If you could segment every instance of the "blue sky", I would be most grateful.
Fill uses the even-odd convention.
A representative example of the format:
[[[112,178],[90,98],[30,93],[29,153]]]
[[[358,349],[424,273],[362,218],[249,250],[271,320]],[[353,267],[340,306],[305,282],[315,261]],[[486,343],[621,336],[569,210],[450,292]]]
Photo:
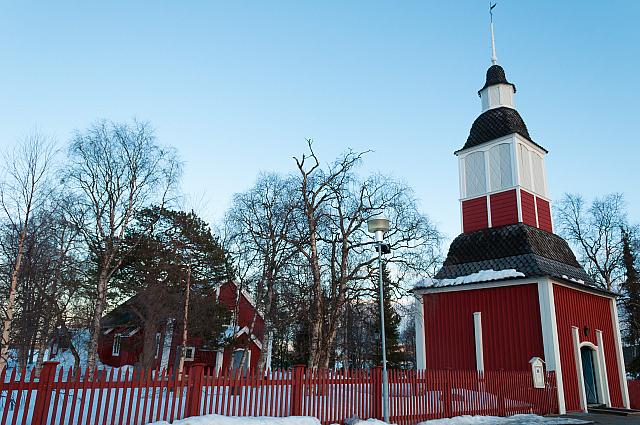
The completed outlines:
[[[161,2],[157,1],[59,2],[3,2],[0,6],[0,145],[7,146],[36,127],[65,143],[74,129],[85,127],[98,118],[128,120],[134,117],[153,123],[160,143],[176,146],[185,165],[183,188],[203,215],[213,222],[221,217],[233,193],[250,188],[259,170],[294,171],[292,156],[305,151],[305,137],[314,138],[319,156],[328,161],[348,148],[375,151],[367,156],[363,172],[378,170],[405,181],[414,188],[423,208],[451,238],[459,232],[457,163],[453,151],[462,146],[481,107],[477,94],[490,61],[487,1],[345,2]],[[547,164],[551,197],[558,198],[565,192],[578,192],[590,197],[616,191],[625,193],[632,220],[638,222],[640,206],[637,172],[639,156],[640,32],[637,28],[639,1],[498,1],[495,20],[498,60],[518,89],[515,102],[534,140],[549,149]]]

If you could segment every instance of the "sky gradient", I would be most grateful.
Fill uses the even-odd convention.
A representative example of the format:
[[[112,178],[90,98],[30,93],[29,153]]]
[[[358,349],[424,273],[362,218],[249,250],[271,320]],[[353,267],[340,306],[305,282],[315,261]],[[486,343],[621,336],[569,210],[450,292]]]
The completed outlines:
[[[160,143],[176,146],[185,165],[183,190],[191,196],[190,204],[212,223],[221,218],[234,193],[250,188],[260,170],[291,172],[296,168],[292,157],[305,151],[305,138],[313,138],[320,158],[328,162],[347,149],[374,151],[365,157],[363,172],[380,171],[401,179],[414,188],[422,208],[450,238],[460,233],[457,162],[453,152],[464,144],[473,121],[480,113],[478,93],[491,59],[487,1],[347,2],[105,2],[93,4],[61,2],[4,2],[0,7],[0,147],[8,146],[36,128],[65,144],[74,130],[84,128],[97,119],[128,120],[135,118],[153,123]],[[550,194],[554,200],[566,192],[578,192],[589,198],[616,191],[625,194],[632,222],[640,217],[639,159],[640,32],[637,26],[640,1],[516,1],[499,1],[494,13],[498,61],[506,70],[507,78],[517,85],[516,103],[533,139],[550,151],[546,161]]]

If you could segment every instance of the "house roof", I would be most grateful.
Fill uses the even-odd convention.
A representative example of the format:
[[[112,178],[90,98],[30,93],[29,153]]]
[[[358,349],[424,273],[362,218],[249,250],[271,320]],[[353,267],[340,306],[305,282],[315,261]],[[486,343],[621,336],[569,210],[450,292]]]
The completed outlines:
[[[435,279],[453,279],[486,270],[493,270],[497,271],[513,269],[527,277],[538,277],[547,276],[591,287],[596,285],[578,262],[566,241],[558,235],[521,223],[499,227],[485,229],[459,235],[451,244],[447,257],[442,267],[435,276]]]
[[[144,314],[144,305],[140,299],[143,294],[138,294],[133,296],[121,304],[116,307],[111,311],[103,316],[101,320],[101,327],[106,328],[119,326],[136,325],[140,324],[143,321],[139,314],[140,313]]]
[[[478,92],[479,96],[481,91],[490,86],[498,84],[508,84],[512,86],[515,94],[516,90],[516,86],[508,81],[504,70],[500,65],[495,64],[491,66],[487,69],[486,76],[486,81],[484,85]]]

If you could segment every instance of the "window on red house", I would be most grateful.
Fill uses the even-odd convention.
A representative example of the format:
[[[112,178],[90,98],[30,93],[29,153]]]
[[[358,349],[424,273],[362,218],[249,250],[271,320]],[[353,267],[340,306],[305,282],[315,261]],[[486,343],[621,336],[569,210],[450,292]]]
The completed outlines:
[[[112,348],[112,356],[119,356],[120,352],[122,334],[118,333],[114,335],[114,336]]]
[[[155,336],[155,344],[156,348],[155,353],[155,357],[153,358],[157,359],[158,358],[160,354],[161,342],[161,333],[159,332],[157,332]]]

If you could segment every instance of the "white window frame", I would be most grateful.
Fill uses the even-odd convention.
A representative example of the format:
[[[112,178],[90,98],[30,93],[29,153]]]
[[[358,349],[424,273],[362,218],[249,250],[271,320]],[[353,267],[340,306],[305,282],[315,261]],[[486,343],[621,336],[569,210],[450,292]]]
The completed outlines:
[[[239,368],[233,369],[235,370],[240,369],[246,371],[250,370],[251,360],[251,350],[249,349],[244,349],[240,348],[234,350],[231,357],[232,367],[233,368],[234,359],[234,355],[238,352],[246,352],[245,361],[244,360],[244,365],[240,365]]]
[[[184,349],[184,361],[194,361],[195,357],[195,352],[196,350],[194,346],[185,346]],[[190,352],[190,356],[189,354]]]
[[[115,333],[114,336],[112,347],[112,356],[116,357],[120,355],[122,339],[123,338],[121,333]]]

